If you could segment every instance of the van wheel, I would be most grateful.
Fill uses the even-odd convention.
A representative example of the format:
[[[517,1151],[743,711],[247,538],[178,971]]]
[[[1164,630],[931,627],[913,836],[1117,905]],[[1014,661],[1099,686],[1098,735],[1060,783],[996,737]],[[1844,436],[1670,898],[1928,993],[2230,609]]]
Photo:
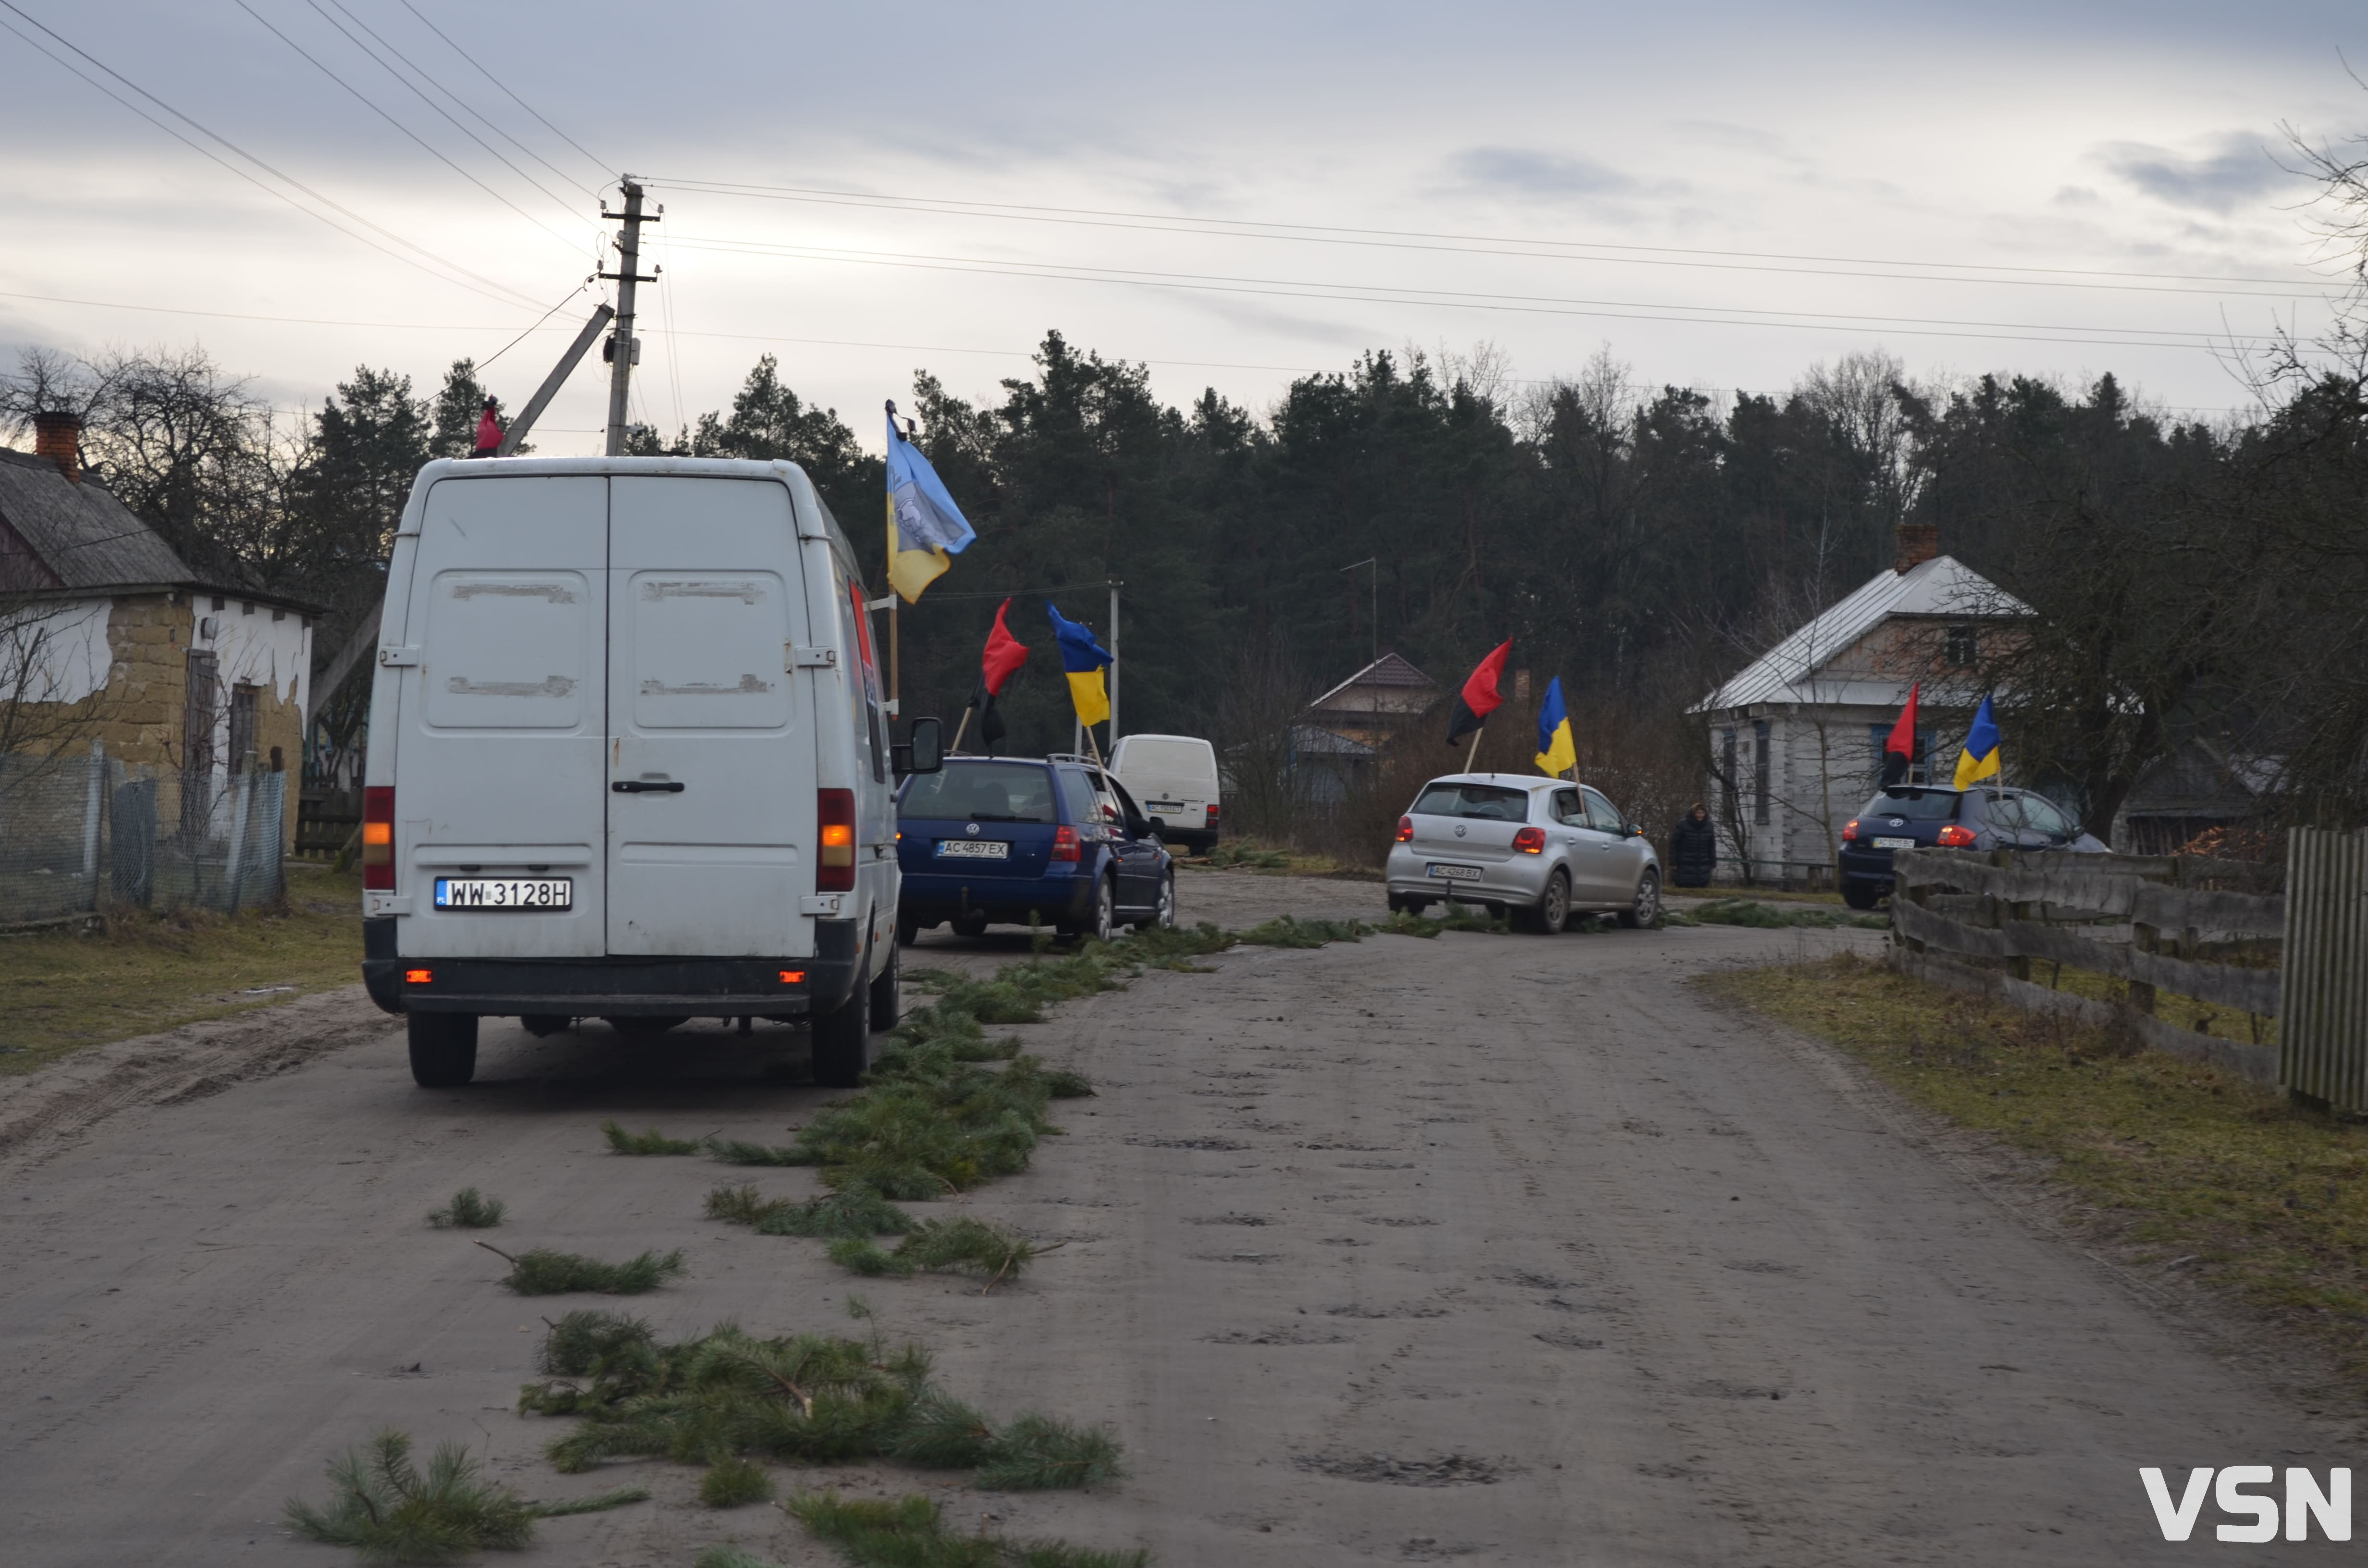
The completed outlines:
[[[1522,924],[1531,932],[1551,936],[1562,934],[1568,923],[1571,910],[1571,896],[1569,881],[1565,872],[1558,869],[1551,874],[1546,887],[1536,904],[1520,912]]]
[[[880,976],[871,983],[869,1003],[869,1030],[874,1034],[894,1029],[899,1021],[901,1013],[900,976],[900,949],[892,948],[889,964]]]
[[[1658,921],[1661,906],[1660,887],[1657,874],[1648,869],[1640,879],[1631,907],[1617,914],[1619,925],[1631,928],[1652,928]]]
[[[871,986],[859,982],[837,1009],[814,1017],[812,1028],[812,1058],[814,1080],[819,1086],[839,1088],[858,1087],[869,1063],[870,1041],[869,1006]]]
[[[406,1017],[410,1062],[415,1080],[420,1086],[436,1088],[462,1086],[472,1079],[476,1061],[478,1019],[474,1015],[450,1013],[411,1013]]]

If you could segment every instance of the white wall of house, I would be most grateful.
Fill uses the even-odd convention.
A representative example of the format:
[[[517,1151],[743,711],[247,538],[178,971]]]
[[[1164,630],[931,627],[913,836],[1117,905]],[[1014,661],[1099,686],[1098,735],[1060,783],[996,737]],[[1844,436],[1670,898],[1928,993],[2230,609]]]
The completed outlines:
[[[312,633],[302,612],[278,609],[263,602],[224,598],[222,608],[213,608],[215,597],[201,593],[194,597],[191,650],[212,653],[218,661],[212,775],[217,783],[228,779],[235,759],[232,756],[233,694],[242,685],[258,688],[282,704],[292,703],[301,714],[307,697],[311,672]],[[291,771],[302,767],[302,757],[290,756],[284,759]]]
[[[114,657],[108,636],[112,602],[109,597],[72,601],[35,601],[0,610],[0,699],[41,704],[79,702],[107,686]]]
[[[1842,828],[1861,808],[1879,782],[1881,744],[1897,717],[1896,710],[1860,705],[1777,704],[1711,719],[1708,728],[1712,756],[1722,757],[1727,735],[1735,737],[1735,774],[1740,800],[1732,813],[1721,808],[1717,775],[1705,781],[1714,819],[1722,824],[1722,870],[1740,875],[1739,860],[1749,859],[1756,881],[1802,877],[1808,868],[1831,865]],[[1767,786],[1764,810],[1759,790],[1759,747],[1766,746]],[[1738,820],[1743,842],[1738,846],[1726,840]],[[1930,747],[1937,756],[1941,738],[1933,732]]]

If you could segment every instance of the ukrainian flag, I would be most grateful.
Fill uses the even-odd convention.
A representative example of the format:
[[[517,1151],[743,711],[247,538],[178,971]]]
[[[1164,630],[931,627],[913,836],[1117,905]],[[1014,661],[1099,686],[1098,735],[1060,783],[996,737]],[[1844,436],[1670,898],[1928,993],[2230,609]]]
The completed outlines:
[[[893,401],[887,406],[887,445],[885,460],[888,581],[907,604],[916,603],[926,586],[950,568],[951,555],[964,551],[975,535],[926,457],[899,430]]]
[[[1981,779],[1997,777],[2000,769],[2000,735],[1993,715],[1991,696],[1986,695],[1977,710],[1955,770],[1954,787],[1964,790]]]
[[[1549,682],[1538,720],[1538,753],[1534,760],[1539,770],[1551,777],[1559,777],[1576,767],[1575,739],[1558,676]]]
[[[1088,628],[1064,619],[1056,608],[1047,600],[1046,608],[1051,619],[1078,722],[1088,726],[1106,721],[1110,711],[1103,671],[1114,662]]]

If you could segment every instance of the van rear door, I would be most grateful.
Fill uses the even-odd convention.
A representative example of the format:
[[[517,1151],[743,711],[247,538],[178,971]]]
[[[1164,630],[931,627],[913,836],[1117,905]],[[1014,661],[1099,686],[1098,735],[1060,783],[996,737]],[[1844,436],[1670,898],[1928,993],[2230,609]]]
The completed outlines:
[[[603,668],[608,482],[600,476],[518,476],[492,481],[446,479],[430,487],[413,558],[429,569],[410,585],[402,634],[383,639],[417,665],[389,664],[404,682],[396,806],[412,919],[405,922],[404,950],[460,958],[592,958],[603,952],[605,924],[602,877],[606,717]],[[475,878],[568,878],[573,894],[566,909],[465,911],[436,907],[438,880]]]
[[[599,772],[608,809],[606,950],[611,954],[724,957],[803,954],[808,923],[796,913],[814,877],[798,846],[816,842],[817,776],[810,702],[790,654],[806,637],[803,584],[787,579],[802,559],[789,491],[776,482],[719,478],[616,475],[609,480],[609,758]]]

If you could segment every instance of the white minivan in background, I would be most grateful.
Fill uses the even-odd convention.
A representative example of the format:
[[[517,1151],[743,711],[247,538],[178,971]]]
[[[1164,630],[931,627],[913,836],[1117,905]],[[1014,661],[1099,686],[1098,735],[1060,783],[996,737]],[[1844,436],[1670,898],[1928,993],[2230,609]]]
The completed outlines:
[[[1218,842],[1221,798],[1216,756],[1211,742],[1196,737],[1144,733],[1122,736],[1112,748],[1109,768],[1124,785],[1167,844],[1183,844],[1197,853],[1204,854]]]
[[[652,1038],[693,1017],[811,1019],[815,1081],[850,1086],[869,1064],[869,1034],[894,1023],[897,991],[894,772],[936,768],[937,722],[916,720],[910,747],[893,747],[863,586],[849,545],[804,474],[791,463],[714,460],[533,458],[431,462],[416,478],[392,550],[370,714],[363,831],[365,983],[379,1006],[407,1017],[412,1071],[421,1085],[455,1086],[473,1075],[479,1017],[512,1016],[541,1035],[588,1016]]]

